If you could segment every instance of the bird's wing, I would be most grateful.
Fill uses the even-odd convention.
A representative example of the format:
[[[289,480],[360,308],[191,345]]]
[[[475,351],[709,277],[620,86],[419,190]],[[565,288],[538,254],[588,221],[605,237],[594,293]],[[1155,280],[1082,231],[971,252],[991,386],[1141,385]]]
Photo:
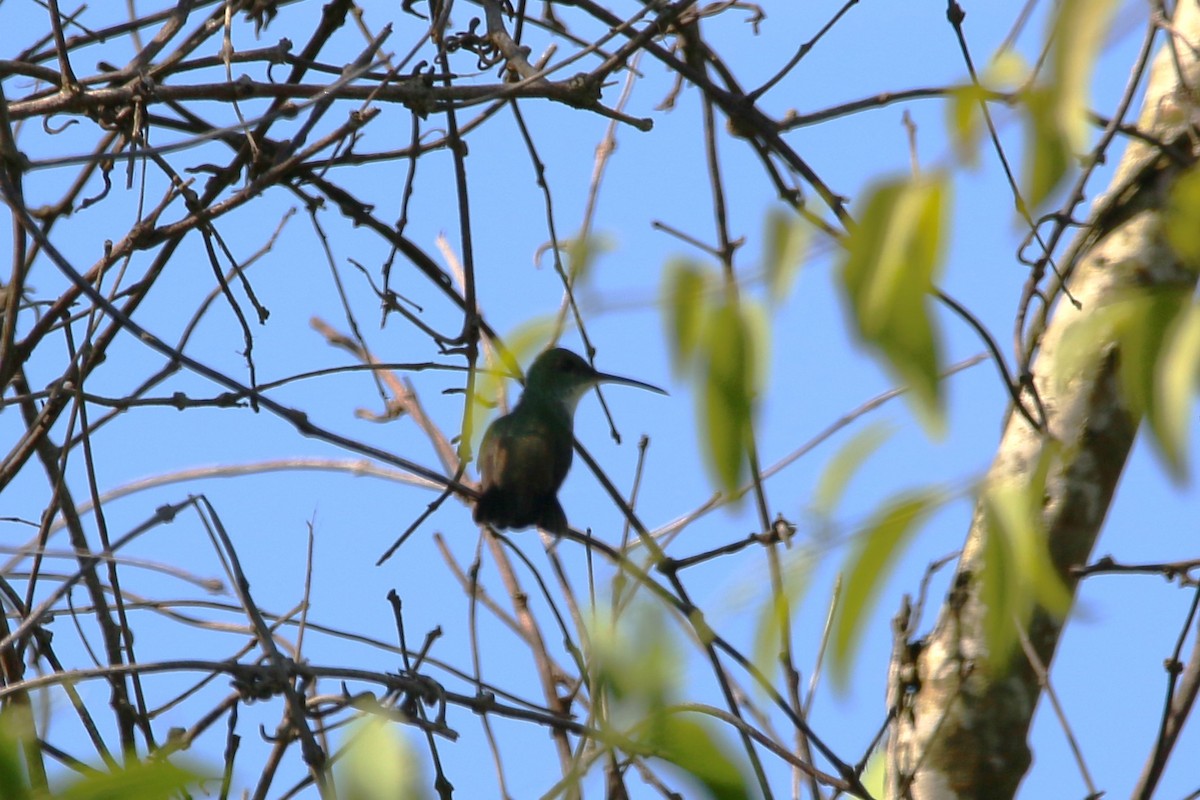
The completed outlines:
[[[500,476],[504,474],[508,453],[498,446],[498,442],[503,439],[509,421],[508,417],[501,417],[493,422],[487,429],[481,442],[477,465],[481,478],[481,489],[485,492],[497,484]]]
[[[539,523],[548,504],[557,505],[555,496],[571,463],[573,452],[569,428],[565,433],[554,421],[535,415],[516,420],[510,415],[496,420],[488,430],[481,444],[478,462],[481,478],[481,496],[476,505],[474,516],[478,522],[489,522],[501,527],[522,527]]]

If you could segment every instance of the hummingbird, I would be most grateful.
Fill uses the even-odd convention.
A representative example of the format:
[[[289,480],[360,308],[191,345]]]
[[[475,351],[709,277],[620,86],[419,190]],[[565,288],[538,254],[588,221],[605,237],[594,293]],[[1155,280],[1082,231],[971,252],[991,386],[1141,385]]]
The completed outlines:
[[[587,390],[600,383],[615,383],[637,387],[664,394],[664,390],[650,384],[597,371],[578,355],[564,348],[554,348],[541,353],[529,368],[524,391],[517,405],[510,413],[495,420],[485,432],[479,452],[478,467],[482,478],[481,495],[475,506],[473,516],[476,523],[492,525],[498,529],[521,528],[535,525],[551,533],[562,534],[567,531],[567,518],[556,496],[573,460],[573,418],[577,404]]]

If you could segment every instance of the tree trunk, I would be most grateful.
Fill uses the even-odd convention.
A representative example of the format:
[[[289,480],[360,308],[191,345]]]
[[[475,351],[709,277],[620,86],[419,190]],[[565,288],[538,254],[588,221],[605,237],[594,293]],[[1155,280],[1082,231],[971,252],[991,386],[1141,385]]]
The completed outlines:
[[[1097,365],[1068,382],[1058,379],[1064,331],[1074,322],[1134,287],[1195,286],[1196,273],[1184,267],[1161,239],[1161,216],[1168,191],[1195,160],[1195,87],[1200,86],[1196,47],[1200,42],[1200,2],[1181,0],[1152,70],[1138,128],[1153,140],[1178,145],[1173,159],[1140,139],[1132,140],[1108,191],[1095,205],[1090,222],[1059,267],[1075,264],[1068,285],[1082,307],[1059,301],[1054,309],[1032,366],[1033,381],[1046,413],[1047,435],[1035,430],[1021,414],[1011,413],[985,486],[1028,480],[1049,446],[1060,448],[1046,481],[1042,515],[1051,559],[1072,594],[1076,583],[1068,568],[1086,562],[1102,525],[1141,420],[1121,396],[1116,373],[1122,357],[1117,340],[1096,340]],[[1031,761],[1026,735],[1041,691],[1037,672],[1019,645],[1008,659],[989,659],[980,576],[984,554],[985,514],[978,503],[952,589],[929,638],[909,644],[900,637],[889,680],[889,703],[896,713],[889,741],[887,791],[890,798],[987,800],[1013,797]],[[1038,607],[1026,627],[1032,649],[1043,666],[1051,661],[1065,621]]]

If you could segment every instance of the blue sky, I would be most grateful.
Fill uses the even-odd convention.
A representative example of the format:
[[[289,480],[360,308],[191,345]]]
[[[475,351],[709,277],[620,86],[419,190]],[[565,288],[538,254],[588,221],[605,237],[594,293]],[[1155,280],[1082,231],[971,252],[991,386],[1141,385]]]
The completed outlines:
[[[435,544],[436,533],[463,567],[474,559],[478,537],[467,507],[449,501],[381,568],[374,561],[435,496],[430,491],[348,472],[359,456],[301,436],[284,421],[248,410],[151,408],[132,411],[95,435],[101,493],[149,476],[182,473],[181,481],[128,495],[107,505],[108,526],[121,533],[153,515],[155,507],[203,492],[231,532],[259,605],[281,613],[302,598],[309,524],[315,536],[309,620],[392,643],[395,637],[387,591],[401,594],[410,643],[441,626],[432,655],[463,670],[470,667],[467,603]],[[694,391],[670,372],[657,298],[662,267],[671,257],[705,257],[650,224],[657,220],[709,243],[715,240],[696,93],[686,89],[670,112],[655,109],[671,86],[659,64],[644,60],[626,112],[655,120],[649,134],[620,126],[592,228],[609,245],[578,294],[600,369],[665,386],[669,398],[613,386],[604,394],[624,444],[614,444],[594,396],[580,403],[575,434],[623,491],[633,483],[640,436],[650,436],[638,511],[652,529],[699,508],[714,491],[704,467]],[[925,566],[960,546],[972,513],[969,489],[987,468],[998,440],[1007,398],[992,366],[985,362],[947,380],[948,433],[932,442],[901,400],[890,402],[787,468],[767,484],[771,510],[799,524],[799,542],[784,558],[796,574],[816,563],[796,616],[794,648],[807,682],[833,582],[857,530],[885,499],[906,488],[938,486],[957,496],[934,516],[883,587],[845,696],[833,694],[826,677],[813,709],[813,725],[847,761],[859,759],[883,717],[890,620],[904,593],[915,593]],[[1149,753],[1165,693],[1163,662],[1173,647],[1191,597],[1158,577],[1102,577],[1086,580],[1051,677],[1096,784],[1112,796],[1127,794]],[[835,287],[835,248],[817,240],[789,296],[770,318],[770,370],[758,427],[763,465],[783,459],[834,421],[894,385],[878,363],[852,340]],[[470,136],[467,164],[479,303],[489,324],[502,334],[557,312],[562,288],[548,260],[534,255],[547,238],[544,202],[512,115],[503,111]],[[763,102],[770,114],[805,113],[884,92],[959,83],[966,72],[940,3],[860,3]],[[260,382],[349,361],[309,328],[313,316],[347,329],[321,241],[296,197],[276,190],[216,225],[236,255],[248,258],[283,221],[280,241],[247,274],[271,318],[253,331]],[[954,171],[950,243],[941,286],[980,317],[1006,349],[1025,270],[1014,257],[1022,232],[994,153],[983,151],[978,169]],[[903,112],[911,113],[922,168],[951,164],[941,100],[891,105],[795,131],[787,139],[834,190],[848,197],[851,214],[870,183],[911,169]],[[1138,442],[1095,554],[1133,563],[1195,557],[1196,490],[1172,486],[1145,442]],[[578,231],[605,119],[559,105],[522,103],[545,169],[560,238]],[[408,419],[382,425],[355,418],[356,408],[382,409],[368,377],[354,373],[290,384],[272,395],[326,427],[434,468],[437,461],[425,438]],[[764,81],[837,10],[837,3],[768,2],[758,36],[738,10],[704,22],[705,30],[745,87]],[[379,330],[377,304],[350,259],[377,274],[387,248],[328,207],[318,213],[353,308],[375,355],[384,361],[462,363],[437,356],[427,338],[395,317]],[[765,556],[752,550],[684,573],[690,592],[722,634],[747,648],[767,594]],[[735,263],[753,298],[765,215],[778,204],[772,187],[745,144],[725,136],[719,143],[733,235],[746,238]],[[174,343],[213,281],[199,237],[189,237],[138,316],[143,326]],[[461,249],[451,161],[443,151],[420,159],[407,236],[431,254],[443,233],[455,253]],[[60,223],[59,243],[79,267],[91,265],[104,243],[133,224],[136,192],[124,189],[124,165],[114,171],[113,197]],[[822,527],[811,513],[814,488],[830,458],[855,430],[878,421],[893,433],[851,484],[835,518]],[[1022,796],[1083,796],[1086,791],[1057,724],[1043,702],[1031,735],[1035,759]],[[205,578],[222,574],[209,541],[194,515],[142,536],[127,555],[182,567]],[[228,656],[236,635],[195,630],[141,613],[140,660]],[[461,797],[494,796],[495,781],[475,716],[459,710],[448,721],[463,737],[440,750]],[[512,796],[533,797],[550,785],[546,761],[522,756],[550,751],[541,728],[499,722]],[[1134,4],[1126,4],[1096,70],[1093,106],[1106,113],[1120,94],[1143,27]],[[490,619],[479,631],[485,677],[532,699],[540,697],[528,654]],[[612,542],[620,538],[621,518],[593,476],[577,464],[560,497],[571,521]],[[188,353],[244,380],[241,337],[228,306],[219,300],[198,327]],[[123,395],[162,363],[140,343],[124,336],[88,387],[95,394]],[[670,551],[684,557],[757,530],[752,504],[708,514],[685,530]],[[331,174],[394,220],[408,163],[394,160]],[[462,377],[454,372],[422,371],[408,375],[431,417],[452,437],[461,425]],[[396,670],[398,659],[380,649],[310,632],[304,650],[311,662]],[[965,30],[976,63],[985,63],[1010,29],[1015,9],[968,2]],[[454,332],[460,318],[429,283],[398,261],[392,286],[422,308],[425,322]],[[35,161],[84,152],[95,132],[86,121],[53,138],[28,123],[17,142]],[[45,478],[29,467],[0,499],[0,517],[35,520],[46,501]],[[243,712],[239,781],[251,787],[262,752],[254,724],[273,729],[279,707],[250,706]],[[280,470],[218,479],[190,477],[190,470],[306,458],[335,459],[341,470]],[[403,147],[409,134],[405,109],[387,106],[357,148],[361,152]],[[131,567],[125,589],[150,597],[206,596],[173,576]],[[1187,757],[1200,743],[1193,725],[1166,774],[1161,796],[1181,796],[1200,782]],[[405,53],[418,28],[391,4],[364,2],[367,24],[396,23],[388,52]],[[268,45],[286,35],[301,43],[308,29],[288,7],[260,41],[239,26],[233,42],[240,50]],[[937,309],[948,364],[984,349],[962,322]],[[31,172],[25,184],[31,206],[56,200],[74,170],[48,167]],[[31,2],[0,5],[0,29],[40,31],[46,13]],[[686,646],[687,695],[720,705],[700,654]],[[206,397],[221,389],[182,372],[154,392]],[[1019,160],[1024,132],[1010,111],[995,108],[1007,154]],[[35,388],[62,373],[62,354],[39,355],[28,367]],[[29,279],[39,296],[56,297],[64,279],[41,262]],[[579,547],[559,547],[577,592],[586,586],[586,561]],[[1018,45],[1027,60],[1035,58],[1044,27],[1042,3]],[[225,733],[220,725],[197,743],[195,756],[218,764]],[[68,618],[55,621],[56,643],[85,661]],[[127,59],[119,43],[79,54],[79,64]],[[61,694],[50,694],[54,732],[75,726]],[[18,412],[0,413],[0,441],[13,442],[22,430]],[[535,564],[547,565],[534,532],[513,536]],[[200,705],[163,712],[162,727],[190,724]],[[347,31],[332,52],[350,61],[363,41]],[[0,541],[19,545],[33,529],[5,521]],[[222,148],[206,145],[207,159],[181,152],[174,164],[228,158]],[[108,691],[97,682],[80,685],[86,701],[106,704]],[[491,595],[504,596],[496,572],[486,563],[480,575]],[[77,500],[86,498],[81,460],[71,469]],[[3,86],[10,101],[29,90],[11,76]],[[187,685],[179,675],[160,680],[163,695]],[[162,180],[149,176],[147,203],[162,196]],[[197,610],[205,618],[241,623],[237,614]],[[785,797],[789,778],[779,770],[773,788]],[[219,680],[203,697],[222,697],[226,684]],[[622,86],[611,85],[603,100],[614,105]],[[338,104],[329,119],[338,122],[352,106]],[[579,336],[569,331],[562,344],[579,350]],[[531,33],[534,58],[547,41]],[[169,141],[169,131],[152,131],[152,143]],[[321,4],[308,3],[297,13],[317,15]],[[936,607],[946,575],[929,600]]]

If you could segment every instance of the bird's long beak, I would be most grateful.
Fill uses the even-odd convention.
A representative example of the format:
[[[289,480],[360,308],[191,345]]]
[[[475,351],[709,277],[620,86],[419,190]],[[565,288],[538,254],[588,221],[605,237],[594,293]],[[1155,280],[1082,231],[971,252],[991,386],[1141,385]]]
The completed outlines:
[[[641,381],[596,371],[593,376],[593,380],[597,383],[612,383],[625,385],[643,389],[664,395],[669,394],[665,390],[656,386]]]

